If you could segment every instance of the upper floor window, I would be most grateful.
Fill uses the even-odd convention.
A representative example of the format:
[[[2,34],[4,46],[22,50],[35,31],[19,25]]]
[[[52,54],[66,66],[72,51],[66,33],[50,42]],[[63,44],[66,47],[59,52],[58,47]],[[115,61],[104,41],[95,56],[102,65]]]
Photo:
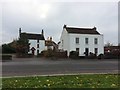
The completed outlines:
[[[37,48],[39,48],[39,44],[37,44]]]
[[[94,44],[98,44],[98,39],[96,38],[94,38]]]
[[[89,43],[88,38],[85,38],[85,44],[88,44]]]
[[[76,44],[79,44],[79,38],[76,38]]]
[[[37,43],[39,43],[39,40],[37,40]]]

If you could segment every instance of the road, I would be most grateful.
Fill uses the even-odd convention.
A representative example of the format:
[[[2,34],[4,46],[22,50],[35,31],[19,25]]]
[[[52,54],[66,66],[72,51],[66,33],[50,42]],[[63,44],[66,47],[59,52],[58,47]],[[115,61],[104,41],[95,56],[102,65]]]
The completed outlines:
[[[20,76],[37,75],[43,75],[60,74],[70,74],[87,73],[118,73],[118,61],[116,60],[105,60],[89,59],[82,59],[78,60],[66,59],[61,59],[55,60],[40,58],[42,59],[38,58],[28,58],[24,59],[14,59],[11,61],[5,62],[1,62],[2,64],[2,75],[3,77],[14,76]]]

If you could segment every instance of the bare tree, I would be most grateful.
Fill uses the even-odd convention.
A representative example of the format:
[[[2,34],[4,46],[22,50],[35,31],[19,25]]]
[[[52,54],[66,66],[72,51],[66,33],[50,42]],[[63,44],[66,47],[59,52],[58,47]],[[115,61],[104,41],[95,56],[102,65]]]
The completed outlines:
[[[107,42],[105,45],[106,47],[111,46],[113,46],[113,43]]]

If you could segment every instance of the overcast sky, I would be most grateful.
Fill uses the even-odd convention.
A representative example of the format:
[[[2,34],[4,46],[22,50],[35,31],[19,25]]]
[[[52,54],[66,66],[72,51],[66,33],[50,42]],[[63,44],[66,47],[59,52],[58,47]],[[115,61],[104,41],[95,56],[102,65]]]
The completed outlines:
[[[81,2],[83,1],[75,2],[76,1],[68,2],[63,1],[61,2],[45,2],[37,0],[24,0],[26,1],[20,0],[12,0],[12,2],[9,1],[11,0],[9,0],[5,2],[2,2],[2,30],[0,33],[1,36],[2,34],[2,43],[6,43],[10,42],[14,39],[17,39],[18,37],[18,28],[20,27],[22,28],[22,32],[35,33],[41,33],[41,30],[44,29],[45,38],[47,39],[47,37],[52,36],[54,41],[57,43],[59,41],[63,26],[65,24],[69,26],[84,27],[92,27],[96,26],[98,31],[102,34],[104,35],[104,41],[105,43],[110,42],[114,44],[117,44],[118,42],[118,2]],[[109,0],[112,1],[114,0]]]

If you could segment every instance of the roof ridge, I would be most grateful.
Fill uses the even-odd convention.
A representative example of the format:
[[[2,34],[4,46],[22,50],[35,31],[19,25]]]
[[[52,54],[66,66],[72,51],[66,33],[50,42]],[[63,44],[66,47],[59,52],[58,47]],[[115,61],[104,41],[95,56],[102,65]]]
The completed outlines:
[[[100,34],[96,29],[96,27],[90,28],[83,28],[71,27],[66,27],[66,31],[69,33],[84,34],[95,34],[100,35]]]

